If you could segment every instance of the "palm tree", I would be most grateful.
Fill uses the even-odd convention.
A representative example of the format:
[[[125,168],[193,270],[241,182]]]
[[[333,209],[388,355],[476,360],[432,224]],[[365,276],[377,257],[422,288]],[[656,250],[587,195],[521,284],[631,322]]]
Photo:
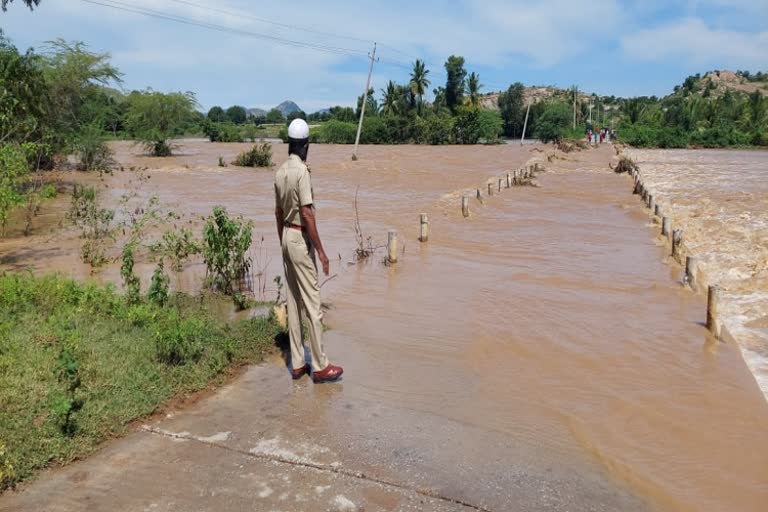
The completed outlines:
[[[479,105],[479,101],[480,91],[483,87],[479,80],[479,76],[476,72],[471,72],[467,79],[467,90],[468,92],[470,105],[475,106],[475,107]]]
[[[40,0],[23,0],[23,3],[27,5],[30,9],[32,9],[40,3]],[[3,0],[0,4],[0,8],[2,11],[6,11],[9,3],[13,2],[13,0]]]
[[[411,93],[416,97],[418,97],[418,102],[419,112],[420,114],[423,101],[423,95],[430,85],[431,83],[427,76],[429,72],[425,65],[424,61],[417,59],[414,63],[411,75],[410,86]]]
[[[391,80],[387,84],[386,89],[381,89],[382,95],[381,108],[382,114],[393,114],[397,113],[398,107],[398,95],[399,93],[397,85]]]

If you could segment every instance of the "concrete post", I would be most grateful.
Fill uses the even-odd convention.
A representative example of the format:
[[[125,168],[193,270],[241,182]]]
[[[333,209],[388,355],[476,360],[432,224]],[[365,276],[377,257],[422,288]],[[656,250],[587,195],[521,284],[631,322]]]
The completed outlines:
[[[489,197],[493,195],[493,185],[492,183],[488,183],[488,195]]]
[[[420,233],[419,240],[422,242],[428,242],[428,234],[429,228],[428,215],[425,213],[420,213]]]
[[[669,218],[665,216],[663,217],[662,218],[662,230],[661,232],[662,236],[669,237],[670,235],[671,222]]]
[[[388,233],[388,242],[387,246],[388,250],[388,263],[392,264],[397,262],[397,232],[391,229]]]
[[[679,257],[680,245],[682,242],[682,238],[683,234],[682,229],[678,228],[673,230],[672,235],[672,252],[671,254],[673,258],[678,259]]]
[[[720,287],[717,285],[711,285],[708,289],[707,314],[706,319],[706,326],[715,337],[719,338],[721,334],[720,324],[718,318],[719,315],[718,310],[720,295]]]
[[[695,267],[697,263],[697,258],[690,256],[686,256],[686,265],[685,274],[687,283],[692,287],[690,288],[696,288],[695,273]]]
[[[462,211],[464,218],[469,217],[470,212],[469,211],[469,201],[467,196],[463,196],[462,199]]]

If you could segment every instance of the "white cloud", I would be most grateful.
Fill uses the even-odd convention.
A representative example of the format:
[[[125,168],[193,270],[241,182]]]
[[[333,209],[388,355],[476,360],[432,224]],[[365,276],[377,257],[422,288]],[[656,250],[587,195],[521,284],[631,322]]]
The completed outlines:
[[[622,46],[625,53],[635,59],[647,61],[656,61],[674,59],[680,59],[700,65],[713,65],[732,68],[741,67],[759,67],[765,65],[768,54],[768,32],[750,33],[711,28],[698,18],[687,18],[676,22],[640,31],[622,38]]]

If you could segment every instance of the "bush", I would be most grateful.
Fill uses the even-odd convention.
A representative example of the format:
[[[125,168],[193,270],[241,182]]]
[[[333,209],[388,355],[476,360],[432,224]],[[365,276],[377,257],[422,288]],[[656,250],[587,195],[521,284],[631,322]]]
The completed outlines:
[[[487,144],[496,144],[500,142],[500,137],[503,131],[503,120],[501,116],[498,112],[487,110],[480,110],[478,120],[479,128],[479,139]]]
[[[27,160],[30,169],[52,170],[54,166],[54,154],[53,149],[50,144],[29,142],[25,142],[21,146]]]
[[[272,158],[272,149],[270,143],[264,143],[260,145],[254,145],[252,149],[241,153],[237,157],[231,164],[242,167],[270,167],[273,165]]]
[[[168,301],[170,295],[169,291],[170,285],[170,279],[164,270],[164,265],[161,259],[153,273],[148,291],[148,299],[159,306],[164,306]]]
[[[455,140],[457,144],[475,144],[479,142],[481,136],[480,115],[479,108],[462,106],[456,109],[455,126]]]
[[[73,145],[73,148],[79,160],[78,169],[84,171],[107,171],[114,164],[112,151],[107,144],[103,131],[99,123],[94,123],[85,126],[77,136]]]
[[[221,142],[225,143],[230,142],[243,142],[243,133],[239,127],[231,123],[215,123],[206,121],[203,126],[203,133],[208,137],[211,142]]]
[[[168,365],[179,365],[198,362],[203,353],[206,336],[206,325],[198,319],[181,319],[173,316],[170,321],[159,330],[155,340],[155,344],[158,361]]]
[[[333,144],[353,144],[355,141],[357,129],[357,125],[354,123],[331,120],[321,126],[318,131],[318,142]]]
[[[208,278],[212,284],[227,294],[233,294],[240,280],[244,278],[251,265],[251,259],[246,255],[252,243],[252,235],[253,223],[244,221],[241,217],[230,219],[225,208],[221,207],[215,207],[212,214],[207,220],[204,228],[202,254],[207,267]]]
[[[194,107],[198,104],[193,93],[171,93],[165,94],[149,89],[145,91],[134,91],[127,98],[127,112],[125,118],[125,125],[138,141],[143,144],[152,156],[170,156],[172,152],[172,147],[169,140],[178,135],[182,134],[185,126],[195,115]]]
[[[29,172],[29,167],[27,159],[20,147],[14,144],[5,144],[0,147],[0,231],[5,232],[9,214],[15,207],[23,202],[24,196],[21,186],[21,182]]]
[[[553,142],[558,142],[564,138],[569,130],[569,126],[572,120],[572,112],[569,106],[563,103],[552,103],[547,105],[536,123],[535,136],[544,143]]]

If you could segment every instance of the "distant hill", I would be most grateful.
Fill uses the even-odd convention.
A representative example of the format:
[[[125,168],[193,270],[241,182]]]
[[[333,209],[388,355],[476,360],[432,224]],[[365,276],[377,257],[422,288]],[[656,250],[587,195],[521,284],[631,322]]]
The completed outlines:
[[[747,72],[723,70],[713,70],[702,75],[698,74],[687,77],[681,86],[676,86],[673,95],[687,96],[692,94],[707,97],[720,97],[727,91],[734,93],[744,93],[748,94],[758,91],[764,94],[768,94],[768,73],[759,72],[753,75]]]
[[[290,100],[286,100],[281,103],[275,108],[281,112],[285,117],[294,112],[298,112],[302,110],[297,104]]]
[[[267,113],[267,111],[263,109],[259,108],[248,108],[250,109],[246,109],[246,110],[248,117],[265,117]]]

